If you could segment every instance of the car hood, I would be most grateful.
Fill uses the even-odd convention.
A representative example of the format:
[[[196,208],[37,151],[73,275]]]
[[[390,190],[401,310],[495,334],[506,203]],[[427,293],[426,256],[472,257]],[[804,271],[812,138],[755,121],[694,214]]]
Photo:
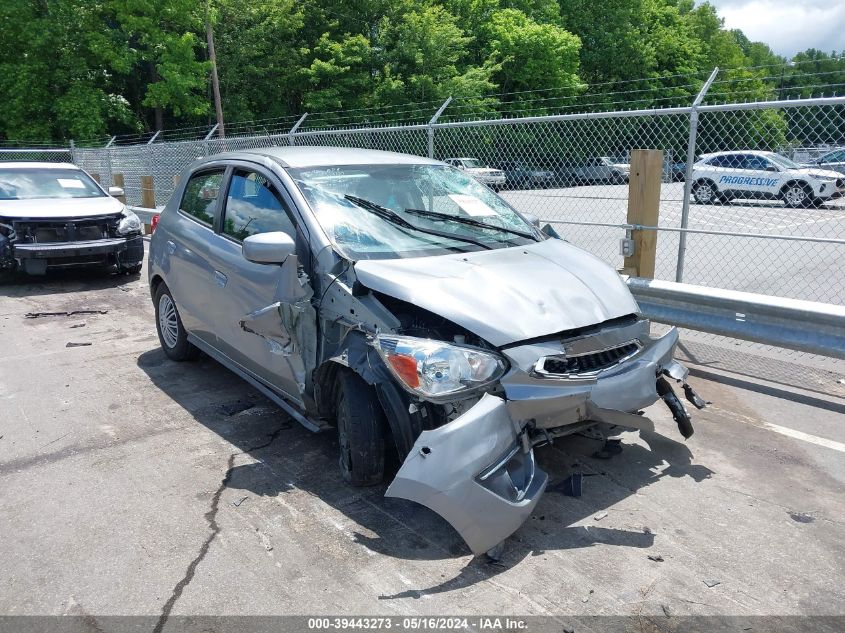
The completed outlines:
[[[817,168],[808,167],[798,170],[800,173],[805,174],[811,177],[820,178],[840,178],[843,176],[838,172],[830,170],[826,170]]]
[[[25,219],[54,219],[87,217],[112,214],[121,212],[124,207],[123,203],[112,197],[105,196],[94,198],[62,198],[11,200],[0,200],[0,217],[4,218]]]
[[[361,260],[354,265],[357,278],[366,287],[420,307],[453,321],[496,346],[500,346],[596,324],[639,311],[636,302],[618,273],[602,260],[562,240],[548,239],[528,246],[442,256],[386,260]]]

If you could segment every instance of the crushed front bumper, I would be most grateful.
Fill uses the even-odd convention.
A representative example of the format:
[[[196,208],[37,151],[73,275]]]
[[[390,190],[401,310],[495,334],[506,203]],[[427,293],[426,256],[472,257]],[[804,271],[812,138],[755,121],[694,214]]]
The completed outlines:
[[[142,262],[144,255],[143,238],[139,235],[125,237],[65,242],[35,243],[18,242],[11,244],[11,254],[25,272],[32,274],[42,274],[48,268],[98,264],[114,264],[129,266]]]
[[[677,331],[673,328],[664,337],[652,338],[645,333],[644,344],[635,355],[609,370],[576,379],[550,379],[533,373],[539,353],[561,352],[562,343],[539,343],[506,350],[513,369],[502,381],[504,397],[487,394],[461,416],[436,429],[422,432],[385,495],[415,501],[438,513],[456,529],[476,555],[493,548],[519,528],[532,512],[545,488],[548,477],[535,463],[532,446],[556,435],[564,435],[594,422],[653,431],[652,421],[636,412],[659,399],[656,384],[663,373],[679,381],[685,380],[687,372],[672,356],[678,339]],[[624,339],[648,324],[639,323],[600,334],[605,342]],[[566,350],[578,353],[578,341]]]

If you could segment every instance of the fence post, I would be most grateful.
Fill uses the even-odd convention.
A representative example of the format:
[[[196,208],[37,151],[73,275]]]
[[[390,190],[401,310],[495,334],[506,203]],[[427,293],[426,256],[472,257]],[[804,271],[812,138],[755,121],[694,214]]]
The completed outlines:
[[[72,139],[70,139],[69,144],[69,150],[71,161],[74,165],[78,164],[76,158],[76,150],[75,141]]]
[[[100,173],[96,172],[90,172],[90,174],[89,174],[98,184],[102,184],[101,182],[101,178]]]
[[[429,121],[427,130],[428,138],[428,157],[432,159],[434,158],[434,125],[437,121],[443,112],[453,99],[450,95],[444,102]]]
[[[112,179],[114,187],[119,187],[124,190],[124,195],[116,197],[124,204],[126,204],[125,187],[125,183],[124,174],[117,172],[112,175]]]
[[[680,228],[684,229],[688,228],[689,218],[689,210],[692,182],[692,168],[695,156],[699,113],[698,109],[719,71],[717,66],[704,84],[693,102],[690,114],[690,132],[688,142],[681,221]],[[679,245],[675,281],[679,283],[683,281],[684,265],[686,246],[686,234],[683,230],[679,236]]]
[[[154,185],[153,176],[149,175],[144,175],[140,177],[141,195],[141,207],[154,209],[156,205]]]
[[[627,223],[631,225],[646,226],[658,226],[660,197],[663,168],[663,150],[634,149],[631,153]],[[631,236],[634,246],[633,254],[626,256],[624,262],[624,272],[637,277],[653,278],[655,273],[657,230],[632,229]]]
[[[295,133],[305,120],[308,115],[308,112],[305,112],[297,121],[292,128],[288,131],[288,139],[290,147],[295,145]]]

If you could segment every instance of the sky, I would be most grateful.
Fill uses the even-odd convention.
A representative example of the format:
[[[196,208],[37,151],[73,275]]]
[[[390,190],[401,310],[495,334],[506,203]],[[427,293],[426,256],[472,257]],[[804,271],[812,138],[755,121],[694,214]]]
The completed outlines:
[[[811,47],[827,52],[834,50],[841,52],[845,51],[845,1],[841,0],[708,0],[718,8],[719,15],[724,18],[726,28],[740,28],[751,41],[762,41],[769,45],[775,53],[790,57],[796,53]]]

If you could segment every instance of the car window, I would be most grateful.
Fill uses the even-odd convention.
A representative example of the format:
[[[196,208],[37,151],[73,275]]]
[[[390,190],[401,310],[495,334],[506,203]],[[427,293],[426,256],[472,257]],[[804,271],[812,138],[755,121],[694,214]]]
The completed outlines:
[[[841,162],[845,161],[845,150],[841,151],[835,152],[829,154],[822,158],[821,163],[824,164],[828,163]]]
[[[755,170],[766,170],[769,165],[771,165],[770,161],[760,156],[754,155],[747,155],[745,161],[745,168]]]
[[[287,210],[275,188],[264,175],[253,171],[237,170],[233,173],[227,196],[222,227],[222,232],[226,235],[240,241],[252,235],[274,231],[283,231],[295,239],[296,230]]]
[[[0,200],[46,199],[103,197],[106,195],[86,173],[78,169],[68,168],[0,168]]]
[[[224,173],[222,169],[193,174],[186,185],[180,206],[180,211],[189,215],[210,227],[213,223],[217,200]]]

